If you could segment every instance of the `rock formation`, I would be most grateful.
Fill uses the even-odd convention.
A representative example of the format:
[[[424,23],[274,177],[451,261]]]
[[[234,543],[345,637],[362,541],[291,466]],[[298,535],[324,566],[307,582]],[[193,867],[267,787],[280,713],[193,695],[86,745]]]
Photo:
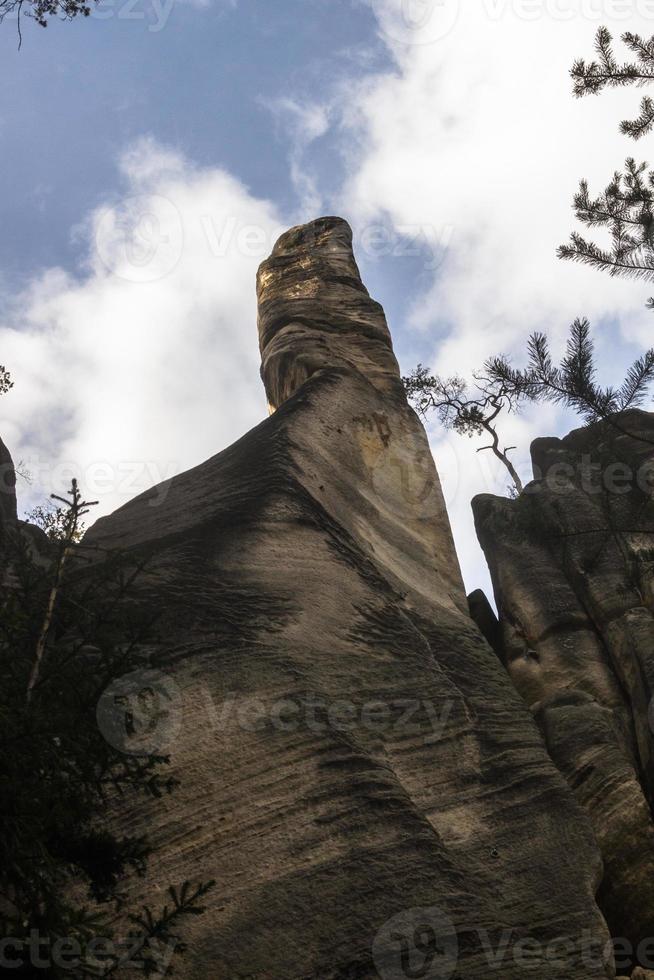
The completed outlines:
[[[632,410],[604,423],[576,430],[563,439],[539,439],[531,446],[535,479],[518,499],[510,500],[483,495],[472,501],[478,534],[489,563],[500,620],[494,625],[478,595],[470,605],[542,730],[550,754],[591,819],[606,867],[598,900],[614,935],[627,940],[654,967],[654,822],[654,771],[652,699],[654,674],[654,415]]]
[[[167,751],[181,784],[171,797],[154,805],[116,801],[110,818],[127,832],[147,831],[157,851],[141,895],[154,905],[168,882],[217,879],[205,915],[191,922],[178,975],[193,980],[398,980],[408,976],[464,980],[542,978],[597,980],[616,975],[599,953],[609,935],[594,898],[603,871],[581,791],[575,796],[549,757],[534,720],[490,646],[470,618],[437,475],[424,431],[405,400],[384,314],[361,283],[346,222],[326,217],[282,236],[257,276],[262,373],[273,415],[231,447],[194,469],[138,497],[91,528],[85,541],[149,558],[142,596],[160,609],[169,710],[135,751]],[[627,693],[646,670],[645,654],[627,664],[627,646],[643,637],[645,606],[633,603],[612,632],[614,673],[593,643],[598,631],[565,614],[575,634],[570,656],[568,700],[545,701],[552,685],[534,683],[551,729],[550,752],[567,777],[556,748],[573,765],[592,733],[567,734],[569,714],[598,711],[597,726],[616,729],[615,741],[605,738],[612,779],[632,758],[642,760],[621,802],[633,818],[634,832],[646,835],[639,777],[649,763],[644,727],[630,726]]]
[[[0,438],[0,527],[7,522],[14,522],[17,518],[16,483],[16,476],[12,458],[4,443]]]

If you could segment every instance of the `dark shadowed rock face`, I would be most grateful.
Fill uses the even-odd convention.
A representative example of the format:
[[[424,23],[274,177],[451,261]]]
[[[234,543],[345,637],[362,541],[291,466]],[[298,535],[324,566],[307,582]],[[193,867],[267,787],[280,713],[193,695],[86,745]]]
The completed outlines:
[[[149,905],[168,882],[216,878],[206,914],[188,925],[189,952],[177,970],[190,980],[400,980],[404,977],[523,980],[525,970],[515,943],[529,938],[534,977],[597,980],[615,973],[586,950],[592,938],[602,944],[609,934],[593,898],[602,870],[589,822],[547,754],[532,717],[469,615],[437,475],[422,426],[404,399],[385,318],[359,281],[347,224],[328,217],[284,235],[258,275],[263,376],[274,414],[226,451],[100,520],[87,534],[87,542],[146,553],[150,564],[143,590],[159,607],[172,702],[167,725],[152,732],[151,750],[168,751],[181,784],[175,795],[155,805],[116,802],[112,818],[129,833],[147,829],[159,851],[146,886]],[[552,953],[551,941],[569,939]]]
[[[489,563],[499,612],[500,654],[512,679],[539,721],[550,753],[591,818],[606,866],[599,900],[615,936],[627,937],[634,944],[654,935],[654,764],[651,702],[654,683],[654,415],[632,410],[612,421],[574,431],[564,439],[538,439],[531,448],[536,479],[516,501],[484,495],[473,500],[477,532]]]
[[[13,462],[8,449],[0,438],[0,526],[8,522],[12,522],[17,519],[16,484],[16,476]]]

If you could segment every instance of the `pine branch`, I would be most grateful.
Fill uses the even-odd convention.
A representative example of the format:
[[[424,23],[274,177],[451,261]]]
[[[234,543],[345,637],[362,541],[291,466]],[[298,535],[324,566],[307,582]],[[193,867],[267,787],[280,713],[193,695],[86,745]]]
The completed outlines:
[[[137,941],[140,957],[139,963],[146,976],[156,973],[161,967],[151,948],[152,941],[156,940],[173,946],[173,953],[183,952],[185,948],[177,934],[173,931],[180,920],[186,917],[202,915],[205,911],[202,901],[217,884],[214,880],[200,883],[194,887],[187,879],[179,890],[172,886],[167,889],[173,905],[165,905],[159,914],[155,915],[148,906],[144,906],[140,914],[130,916],[130,921],[138,927],[138,932],[131,933],[129,938]],[[110,975],[122,964],[117,960],[106,975]]]
[[[635,119],[631,121],[623,120],[620,125],[620,130],[623,135],[627,135],[636,140],[638,140],[649,133],[654,126],[654,101],[647,96],[642,98],[640,109],[640,115]]]
[[[596,35],[595,48],[598,60],[587,63],[582,59],[576,59],[570,73],[573,80],[573,92],[576,97],[582,97],[589,94],[596,94],[608,87],[623,87],[630,84],[644,84],[654,80],[654,37],[647,42],[639,36],[628,32],[621,37],[623,41],[637,57],[637,62],[619,64],[614,55],[612,45],[612,36],[606,27],[600,27]]]
[[[594,345],[590,335],[590,325],[588,319],[575,319],[570,329],[570,334],[567,342],[566,353],[561,366],[561,374],[569,390],[590,394],[594,389],[595,368],[594,363]]]
[[[603,248],[576,232],[571,233],[569,243],[560,246],[557,252],[559,258],[580,262],[613,276],[650,280],[654,279],[654,172],[648,172],[646,163],[637,164],[633,158],[627,158],[624,173],[616,172],[604,192],[594,199],[590,196],[587,182],[583,179],[573,202],[577,218],[588,227],[606,227],[610,234],[611,248]]]
[[[160,768],[168,761],[163,756],[133,757],[126,755],[104,738],[97,721],[98,684],[104,678],[106,684],[145,663],[156,665],[157,646],[145,641],[143,621],[151,622],[148,606],[132,602],[134,577],[143,563],[107,553],[105,562],[94,567],[92,580],[78,575],[78,563],[68,562],[59,585],[47,633],[46,650],[34,689],[41,695],[25,703],[26,674],[33,670],[34,645],[44,630],[44,609],[52,592],[58,550],[49,566],[36,558],[26,535],[18,532],[7,537],[5,553],[13,571],[11,586],[0,598],[0,665],[3,678],[0,700],[0,745],[5,747],[0,784],[4,804],[0,824],[0,923],[2,935],[29,936],[35,930],[52,942],[62,936],[78,939],[82,948],[97,937],[109,937],[126,898],[125,877],[143,874],[150,849],[147,839],[117,838],[109,829],[98,829],[98,815],[115,789],[146,792],[154,800],[175,788],[176,780]],[[163,916],[152,914],[155,932],[170,932],[183,915],[201,914],[203,890],[188,886],[171,894],[172,903]],[[70,973],[79,979],[105,975],[89,952],[88,962]],[[153,938],[153,947],[145,950],[144,969],[153,976],[159,948]],[[94,903],[90,911],[63,896],[85,894]],[[73,517],[67,534],[55,541],[61,550],[70,544]],[[71,493],[79,517],[88,504]],[[184,949],[176,939],[177,953]]]
[[[10,373],[5,369],[4,365],[0,365],[0,394],[5,393],[13,387],[13,383],[11,380]]]
[[[648,350],[642,357],[638,358],[630,368],[624,381],[617,394],[617,398],[620,411],[642,404],[647,389],[654,379],[654,348]]]
[[[572,324],[565,354],[558,368],[552,363],[546,337],[541,333],[532,334],[528,343],[528,366],[522,370],[512,367],[505,357],[490,358],[484,367],[490,377],[505,385],[511,384],[527,398],[535,402],[548,401],[570,408],[582,416],[587,424],[611,418],[617,413],[641,403],[654,379],[654,349],[650,349],[632,365],[618,391],[613,386],[603,387],[597,384],[593,343],[588,320],[579,318]]]

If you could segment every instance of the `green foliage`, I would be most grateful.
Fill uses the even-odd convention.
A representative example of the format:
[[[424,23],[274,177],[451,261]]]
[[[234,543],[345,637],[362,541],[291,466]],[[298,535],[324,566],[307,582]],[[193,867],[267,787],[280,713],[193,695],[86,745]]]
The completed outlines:
[[[69,510],[63,506],[56,506],[49,503],[44,506],[39,504],[26,514],[26,519],[32,524],[42,529],[50,541],[54,542],[63,540],[69,535],[72,543],[80,543],[85,530],[85,523],[79,520],[74,530],[69,528]]]
[[[588,63],[582,59],[576,60],[571,70],[573,81],[573,91],[576,97],[582,97],[588,94],[597,94],[606,88],[622,87],[633,84],[642,85],[654,81],[654,36],[648,40],[630,32],[622,34],[622,41],[635,56],[635,61],[618,63],[612,48],[612,35],[606,27],[600,27],[596,33],[595,46],[597,59]],[[651,98],[646,97],[641,100],[640,114],[634,121],[624,120],[620,126],[622,133],[637,140],[650,131],[654,125],[654,103]]]
[[[574,201],[576,217],[589,228],[604,228],[609,231],[611,243],[610,248],[602,248],[575,232],[571,236],[569,243],[560,247],[558,251],[559,257],[584,263],[615,276],[654,280],[654,171],[647,172],[647,163],[637,165],[633,158],[627,158],[624,173],[616,172],[606,189],[596,198],[591,197],[586,180],[582,180]]]
[[[533,402],[548,401],[573,409],[589,424],[642,404],[654,377],[654,348],[648,350],[631,366],[624,380],[618,388],[601,386],[597,383],[593,341],[590,334],[590,325],[586,319],[578,319],[572,324],[565,354],[559,366],[553,364],[547,337],[541,333],[533,333],[528,342],[528,365],[524,370],[515,369],[507,358],[502,356],[490,358],[484,368],[492,383],[510,391],[515,399],[525,399]]]
[[[486,433],[491,439],[490,445],[481,447],[478,451],[489,450],[501,461],[511,476],[513,488],[519,493],[523,488],[519,475],[507,455],[514,447],[501,447],[495,421],[502,412],[516,410],[523,396],[514,389],[480,374],[475,374],[472,389],[465,380],[458,376],[445,379],[431,373],[420,363],[412,374],[402,379],[407,396],[421,416],[425,419],[431,411],[435,411],[441,424],[461,434],[471,437]]]
[[[654,125],[654,101],[648,96],[644,96],[641,101],[640,114],[633,121],[623,120],[620,127],[623,134],[627,135],[636,140],[649,133]]]
[[[85,506],[74,483],[68,501],[60,497],[62,514],[56,519],[46,544],[36,548],[34,535],[20,525],[5,531],[0,545],[6,576],[0,607],[0,799],[0,929],[2,936],[28,941],[33,929],[48,944],[64,938],[87,950],[92,939],[111,939],[130,911],[124,907],[128,877],[145,875],[150,846],[144,837],[117,836],[97,820],[114,793],[157,798],[174,790],[175,783],[166,772],[166,757],[127,755],[106,741],[97,725],[96,708],[101,694],[113,680],[139,668],[152,667],[156,652],[155,616],[133,597],[145,565],[121,555],[92,553],[74,542]],[[156,941],[173,940],[173,928],[182,917],[196,913],[212,882],[193,887],[187,882],[173,895],[173,905],[160,913],[134,912],[129,918],[146,975],[154,972]],[[84,977],[101,975],[85,953],[75,969],[53,966],[37,972],[40,977]],[[104,966],[102,976],[122,974],[121,962],[116,957]],[[89,558],[94,558],[93,574],[84,574]],[[14,970],[16,977],[33,975],[28,971]]]
[[[563,259],[581,262],[611,275],[654,281],[654,221],[652,207],[654,188],[654,171],[649,171],[647,162],[637,164],[632,157],[626,159],[624,172],[616,171],[604,191],[595,198],[590,194],[587,181],[583,179],[573,201],[577,219],[589,228],[602,228],[609,233],[610,247],[603,247],[575,232],[571,234],[569,242],[558,249],[558,256]],[[614,53],[612,36],[606,27],[601,27],[595,36],[596,59],[589,62],[578,58],[571,70],[574,94],[579,97],[633,84],[640,86],[654,82],[654,37],[647,39],[629,32],[622,35],[622,40],[636,60],[619,63]],[[654,100],[646,95],[641,101],[639,114],[635,119],[622,121],[620,128],[622,133],[636,140],[651,132],[654,125]],[[654,310],[654,297],[646,304]]]
[[[411,375],[402,379],[408,397],[423,418],[434,410],[441,424],[462,434],[473,436],[486,432],[492,442],[480,450],[491,450],[511,474],[513,485],[512,492],[523,490],[519,476],[507,455],[514,447],[501,447],[496,424],[501,414],[519,410],[528,402],[535,403],[549,401],[573,410],[589,424],[642,404],[654,379],[654,348],[648,350],[632,364],[620,387],[604,387],[597,383],[593,343],[588,321],[578,319],[572,324],[565,354],[559,366],[553,363],[547,338],[543,333],[532,333],[527,345],[528,363],[525,369],[515,369],[507,357],[501,355],[487,359],[482,372],[475,372],[473,391],[464,380],[456,376],[445,380],[431,373],[420,363]]]
[[[440,423],[449,428],[453,428],[460,433],[470,435],[479,434],[482,430],[482,420],[480,406],[468,398],[468,386],[464,379],[454,376],[446,380],[430,375],[428,369],[420,363],[411,375],[402,379],[408,397],[414,404],[418,411],[424,418],[431,409],[436,409]]]

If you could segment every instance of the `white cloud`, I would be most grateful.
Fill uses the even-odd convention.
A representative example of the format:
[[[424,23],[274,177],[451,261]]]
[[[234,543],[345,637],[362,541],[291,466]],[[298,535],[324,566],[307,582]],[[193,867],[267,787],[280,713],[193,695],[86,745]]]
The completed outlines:
[[[76,279],[61,269],[46,270],[16,300],[0,325],[0,349],[16,385],[0,402],[2,434],[17,460],[22,458],[36,479],[32,492],[21,486],[23,503],[49,491],[65,491],[71,474],[77,475],[86,494],[102,498],[96,515],[108,512],[150,485],[204,460],[233,441],[265,415],[265,399],[258,375],[255,280],[256,266],[268,253],[283,224],[269,202],[255,199],[241,183],[221,169],[198,169],[182,156],[148,138],[129,148],[120,161],[125,193],[95,210],[84,223],[85,249],[82,274]]]
[[[385,216],[395,227],[431,225],[435,237],[450,228],[449,248],[428,289],[407,302],[407,323],[433,337],[433,364],[440,373],[467,373],[492,352],[522,353],[526,336],[534,329],[546,329],[556,346],[562,344],[571,320],[587,314],[595,324],[601,360],[610,381],[644,345],[651,345],[652,314],[644,309],[648,285],[622,281],[556,259],[555,251],[575,225],[570,205],[580,177],[589,177],[591,191],[600,191],[627,156],[648,152],[619,134],[619,120],[636,115],[641,95],[633,89],[574,100],[568,72],[575,57],[592,55],[596,27],[605,23],[617,38],[625,30],[654,34],[654,4],[644,0],[443,0],[369,0],[394,61],[393,69],[351,83],[341,113],[348,130],[345,149],[349,175],[339,205],[360,224]],[[434,432],[437,460],[451,504],[451,514],[468,584],[472,586],[486,575],[475,545],[468,501],[476,491],[503,490],[507,481],[501,472],[497,481],[480,472],[476,444],[459,439],[456,465],[439,432]],[[532,437],[570,428],[576,421],[548,409],[508,422],[506,437],[524,449]]]
[[[261,99],[261,104],[269,110],[278,122],[283,139],[288,142],[287,154],[289,163],[291,181],[299,203],[298,212],[294,219],[294,224],[308,221],[320,214],[323,206],[323,200],[316,176],[312,174],[305,164],[305,154],[309,146],[327,132],[329,127],[329,111],[326,105],[285,96],[274,99]]]
[[[300,208],[284,224],[311,218],[324,208],[324,187],[306,161],[331,124],[349,174],[335,207],[352,219],[358,239],[370,222],[390,222],[400,236],[406,228],[420,228],[430,241],[447,244],[445,260],[435,271],[425,266],[420,281],[429,285],[406,299],[406,323],[422,340],[433,338],[433,364],[437,371],[467,373],[492,352],[519,353],[530,330],[542,328],[560,345],[570,322],[581,313],[593,318],[607,381],[650,341],[652,318],[643,308],[648,288],[558,261],[554,251],[575,225],[569,202],[582,175],[599,191],[627,154],[647,154],[618,133],[619,119],[637,114],[639,92],[627,90],[575,101],[567,72],[575,56],[591,54],[596,26],[654,34],[654,0],[394,0],[367,0],[394,61],[386,72],[360,72],[375,61],[360,60],[354,78],[326,78],[324,99],[313,104],[297,93],[264,103],[276,114],[289,145],[291,175]],[[271,203],[254,199],[236,179],[220,169],[199,169],[175,151],[146,139],[132,146],[120,160],[125,193],[95,210],[78,230],[86,244],[80,277],[53,268],[37,278],[0,325],[3,361],[14,370],[16,389],[0,400],[0,430],[17,456],[54,465],[70,459],[81,477],[93,462],[106,463],[113,472],[113,490],[102,493],[104,512],[165,476],[202,460],[250,427],[265,412],[258,374],[254,281],[255,266],[269,251],[282,223]],[[432,437],[469,586],[485,578],[472,527],[469,500],[479,490],[503,492],[509,478],[477,444],[433,428]],[[518,445],[523,474],[528,471],[525,452],[532,436],[567,430],[574,421],[547,407],[508,421],[504,441]],[[65,489],[64,475],[44,469],[42,489]],[[137,487],[116,468],[131,463],[142,468]]]

